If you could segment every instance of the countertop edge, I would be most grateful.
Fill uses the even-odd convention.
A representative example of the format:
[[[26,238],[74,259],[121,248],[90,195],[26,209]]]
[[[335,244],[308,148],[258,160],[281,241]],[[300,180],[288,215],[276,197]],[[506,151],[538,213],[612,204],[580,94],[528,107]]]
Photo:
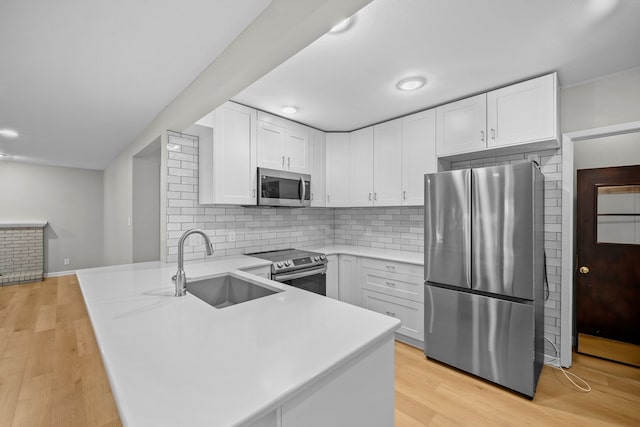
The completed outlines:
[[[324,253],[327,255],[347,255],[384,260],[416,265],[423,266],[424,264],[424,253],[416,252],[389,250],[382,248],[375,248],[359,246],[343,245],[337,245],[333,246],[328,246],[313,248],[313,250]]]

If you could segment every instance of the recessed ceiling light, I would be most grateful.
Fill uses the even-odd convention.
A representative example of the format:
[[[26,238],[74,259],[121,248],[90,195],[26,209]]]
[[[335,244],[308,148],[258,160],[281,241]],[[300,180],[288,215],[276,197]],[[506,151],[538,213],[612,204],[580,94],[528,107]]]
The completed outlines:
[[[294,114],[299,111],[299,108],[295,106],[286,106],[282,107],[282,112],[285,114]]]
[[[352,25],[354,21],[354,17],[352,16],[347,18],[346,18],[339,22],[330,29],[329,32],[330,33],[334,34],[339,33],[345,31],[352,26]]]
[[[17,131],[10,129],[0,129],[0,135],[1,135],[7,138],[15,138],[19,135]]]
[[[403,91],[412,91],[418,89],[426,84],[427,80],[421,76],[413,76],[401,80],[397,83],[396,87]]]

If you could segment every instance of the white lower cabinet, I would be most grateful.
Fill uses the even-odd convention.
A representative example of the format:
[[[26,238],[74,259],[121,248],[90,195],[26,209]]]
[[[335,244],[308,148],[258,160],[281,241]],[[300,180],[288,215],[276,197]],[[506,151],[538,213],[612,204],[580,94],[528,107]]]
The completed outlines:
[[[424,303],[423,266],[368,258],[361,258],[360,265],[363,307],[380,313],[395,317],[401,320],[402,326],[395,332],[418,341],[424,341]]]
[[[339,294],[339,300],[345,302],[356,305],[362,306],[362,301],[361,284],[359,280],[357,257],[350,255],[339,255]]]
[[[295,394],[276,409],[249,423],[247,427],[300,427],[354,426],[385,427],[394,426],[394,334],[389,335],[364,352],[328,373],[320,377],[317,381]]]
[[[417,302],[377,292],[374,292],[367,289],[362,290],[364,308],[394,317],[398,318],[403,323],[396,332],[419,341],[424,341],[424,302]]]
[[[328,255],[327,258],[326,285],[326,296],[335,299],[339,299],[339,259],[338,255]]]
[[[281,427],[300,427],[354,426],[385,427],[394,426],[394,348],[393,335],[389,335],[386,339],[355,359],[348,362],[292,398],[281,406]]]
[[[328,256],[327,277],[327,296],[336,299],[390,316],[398,318],[403,323],[396,333],[406,337],[417,342],[424,342],[424,301],[423,266],[400,262],[390,261],[351,255],[342,254]]]

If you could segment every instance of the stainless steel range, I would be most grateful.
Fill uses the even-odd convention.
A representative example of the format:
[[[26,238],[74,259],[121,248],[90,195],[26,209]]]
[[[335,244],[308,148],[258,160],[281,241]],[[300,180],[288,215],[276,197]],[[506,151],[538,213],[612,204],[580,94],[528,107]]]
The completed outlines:
[[[280,282],[302,289],[326,296],[326,278],[327,260],[325,255],[321,253],[303,250],[291,249],[285,249],[263,252],[251,253],[247,255],[271,261],[271,279]]]

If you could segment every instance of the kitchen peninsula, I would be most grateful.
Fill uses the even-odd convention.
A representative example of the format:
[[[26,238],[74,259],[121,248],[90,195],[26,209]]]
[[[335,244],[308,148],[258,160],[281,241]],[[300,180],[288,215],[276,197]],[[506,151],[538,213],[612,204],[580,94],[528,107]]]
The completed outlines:
[[[176,265],[154,262],[81,270],[77,275],[123,425],[147,426],[198,425],[304,426],[348,425],[393,426],[394,391],[393,335],[401,323],[396,319],[272,281],[242,271],[266,266],[265,261],[247,256],[232,256],[186,265],[188,280],[230,272],[240,277],[283,291],[268,296],[221,309],[214,308],[191,294],[175,298],[172,278]]]

